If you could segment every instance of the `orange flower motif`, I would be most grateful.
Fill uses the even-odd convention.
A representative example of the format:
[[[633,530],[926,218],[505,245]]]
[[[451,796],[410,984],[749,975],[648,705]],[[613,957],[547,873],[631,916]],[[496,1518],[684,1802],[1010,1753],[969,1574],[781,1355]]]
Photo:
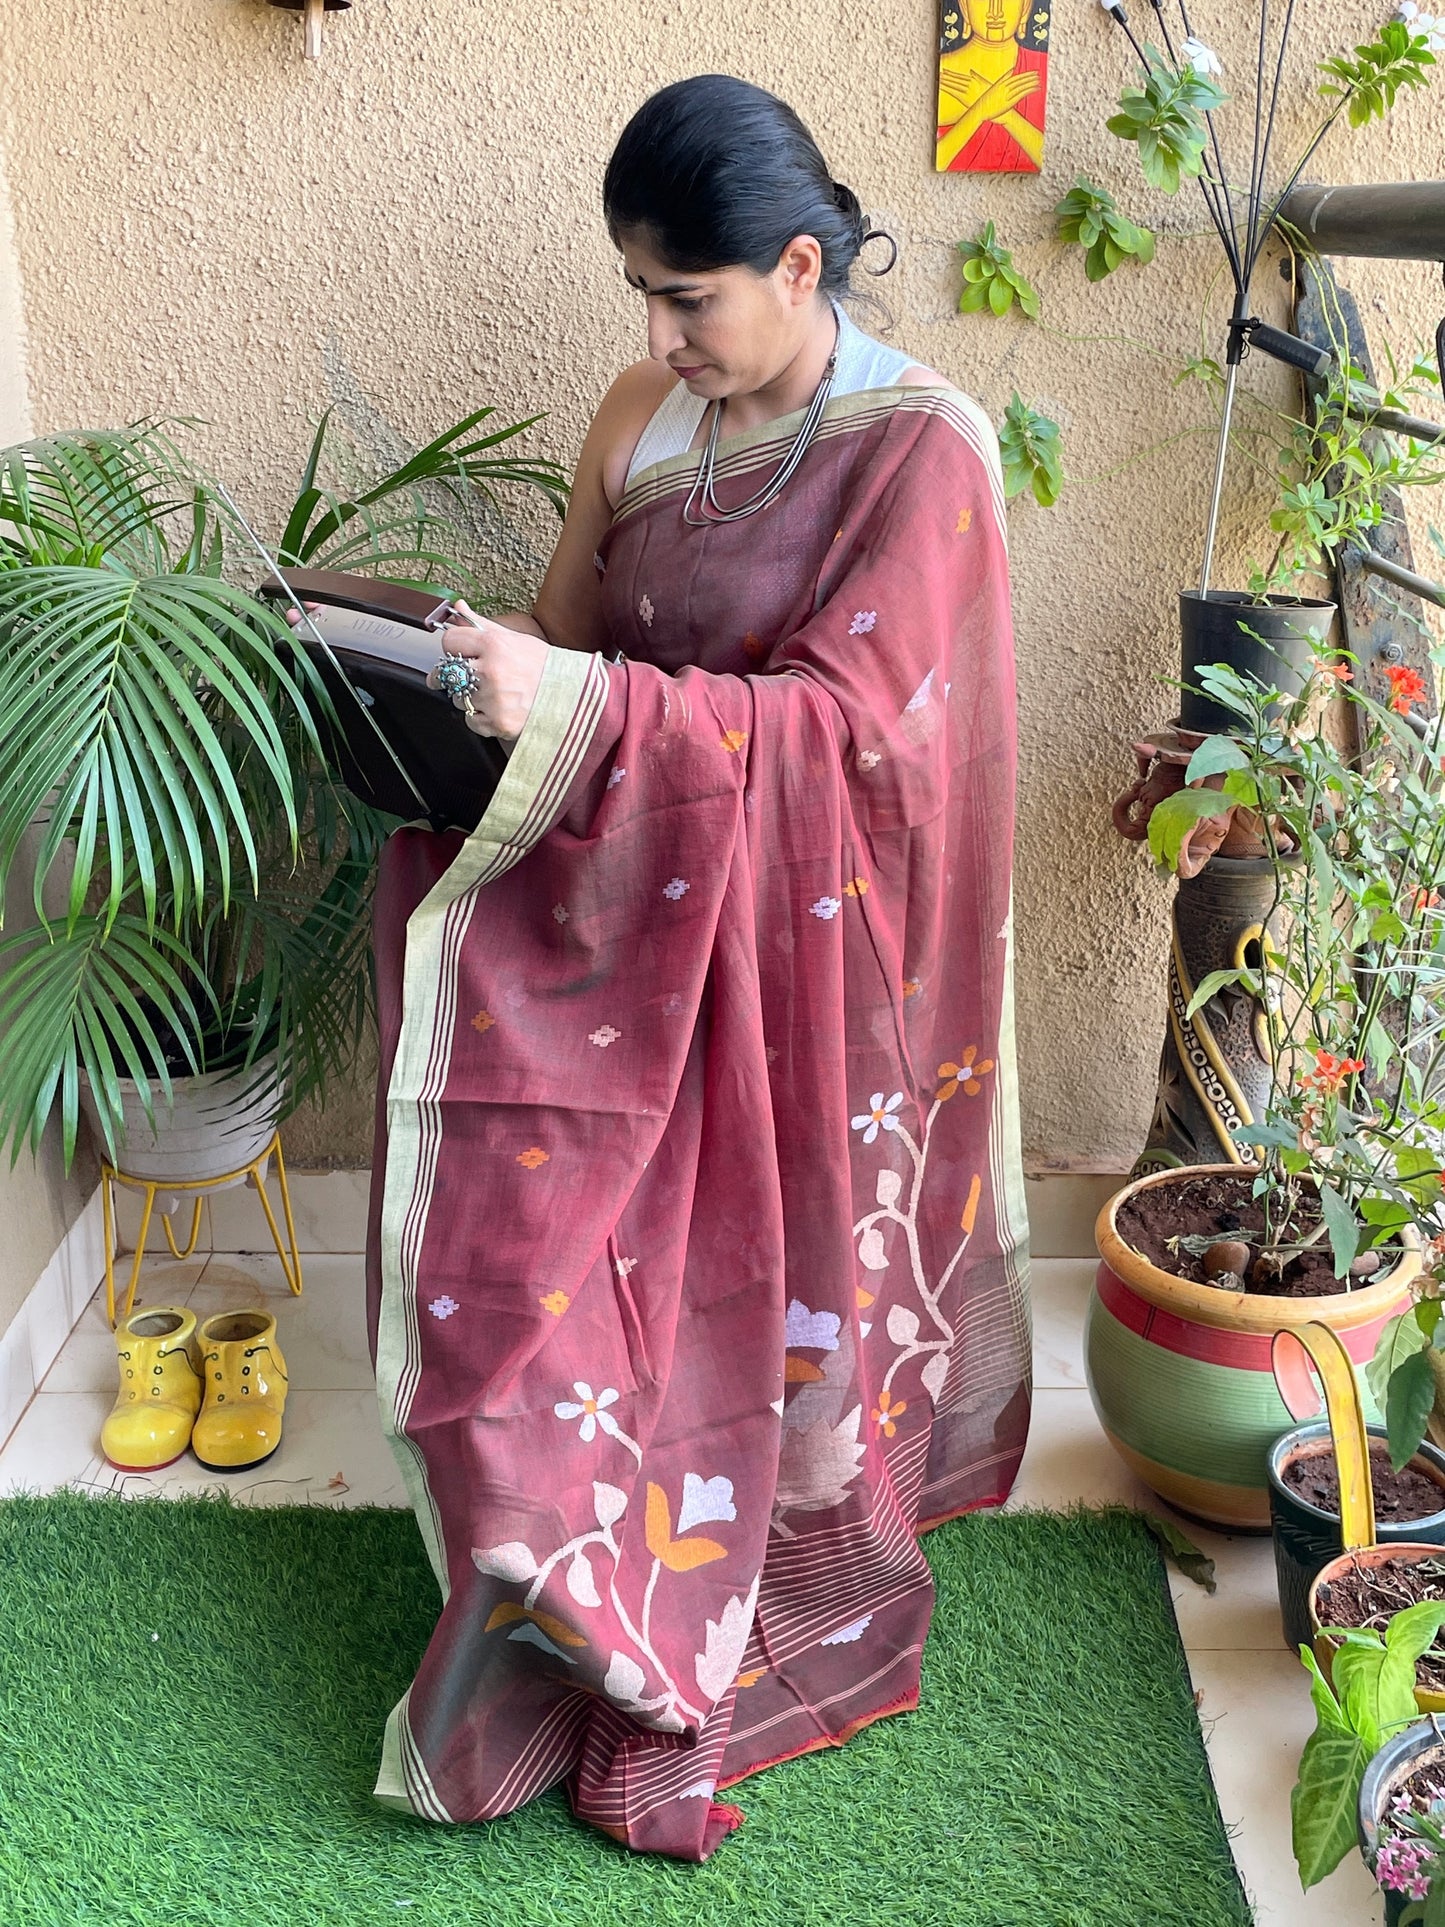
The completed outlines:
[[[844,894],[851,897],[860,898],[871,888],[869,879],[861,876],[855,876],[844,885]]]
[[[1403,715],[1408,715],[1413,703],[1426,701],[1428,691],[1425,682],[1418,671],[1408,665],[1393,665],[1386,668],[1385,673],[1390,683],[1392,692],[1390,703],[1390,708]]]
[[[946,1062],[938,1067],[938,1078],[945,1080],[935,1094],[938,1101],[947,1101],[953,1097],[961,1086],[967,1095],[977,1095],[982,1087],[980,1079],[995,1068],[994,1059],[976,1061],[978,1046],[971,1046],[963,1053],[960,1063]]]
[[[880,1394],[878,1405],[872,1412],[873,1422],[884,1437],[891,1438],[895,1435],[897,1428],[895,1422],[907,1408],[907,1401],[894,1402],[890,1393],[885,1390]]]
[[[724,750],[730,753],[735,753],[741,750],[747,741],[747,732],[731,729],[724,732],[720,740],[721,746]]]
[[[921,980],[914,978],[904,980],[902,987],[902,993],[904,1001],[912,1000],[921,994],[922,988]]]
[[[471,1020],[472,1027],[479,1033],[484,1033],[492,1027],[498,1020],[488,1011],[484,1009],[477,1012]]]
[[[567,1294],[558,1289],[540,1298],[538,1302],[542,1308],[559,1319],[569,1308],[571,1301]]]
[[[744,653],[750,661],[757,661],[763,659],[768,652],[767,645],[754,632],[750,632],[744,636],[742,645]]]
[[[549,1154],[539,1147],[533,1146],[517,1156],[516,1161],[529,1170],[535,1170],[549,1160]]]
[[[1365,1069],[1364,1060],[1337,1057],[1323,1049],[1315,1052],[1315,1069],[1311,1072],[1301,1073],[1298,1080],[1302,1088],[1328,1095],[1336,1094],[1347,1079]]]
[[[972,518],[972,508],[967,506],[960,509],[956,525],[956,534],[966,534],[970,530]]]

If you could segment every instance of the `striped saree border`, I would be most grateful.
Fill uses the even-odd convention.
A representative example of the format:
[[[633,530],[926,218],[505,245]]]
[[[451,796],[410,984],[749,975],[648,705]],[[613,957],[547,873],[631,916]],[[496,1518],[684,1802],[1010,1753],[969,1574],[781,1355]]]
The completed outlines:
[[[897,412],[932,414],[949,423],[982,461],[988,473],[996,523],[1006,540],[1005,496],[996,433],[981,405],[961,391],[944,387],[905,387],[859,391],[831,399],[826,408],[814,440],[823,441],[869,426]],[[772,464],[793,447],[805,411],[798,411],[722,441],[715,468],[715,479],[724,481]],[[612,526],[674,492],[688,494],[697,473],[701,451],[689,450],[643,469],[623,493]]]
[[[400,1468],[444,1602],[450,1591],[439,1509],[427,1481],[424,1458],[405,1430],[422,1371],[417,1294],[418,1270],[442,1140],[441,1098],[447,1082],[454,1033],[459,960],[481,889],[519,861],[547,833],[560,812],[605,708],[609,684],[602,657],[554,649],[549,652],[532,711],[482,821],[408,921],[401,1024],[387,1097],[387,1148],[381,1232],[381,1297],[377,1352],[377,1391],[382,1427]],[[411,1737],[404,1699],[390,1718],[377,1797],[433,1818],[447,1818]]]

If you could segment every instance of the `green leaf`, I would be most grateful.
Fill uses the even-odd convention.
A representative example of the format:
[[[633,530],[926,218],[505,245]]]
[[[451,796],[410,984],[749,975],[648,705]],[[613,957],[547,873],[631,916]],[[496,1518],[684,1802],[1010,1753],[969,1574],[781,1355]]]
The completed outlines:
[[[1393,1373],[1406,1359],[1422,1350],[1428,1341],[1416,1315],[1417,1307],[1413,1308],[1390,1319],[1381,1332],[1373,1355],[1364,1368],[1366,1380],[1377,1407],[1383,1412],[1388,1408],[1388,1387]]]
[[[1163,799],[1154,808],[1149,818],[1148,839],[1151,856],[1162,868],[1170,870],[1176,868],[1185,838],[1197,823],[1206,818],[1225,814],[1234,807],[1233,801],[1222,792],[1206,789],[1183,789]]]
[[[1210,735],[1193,752],[1186,770],[1185,783],[1195,784],[1212,775],[1235,769],[1248,769],[1249,761],[1245,751],[1235,739],[1226,735]]]
[[[1292,1844],[1302,1885],[1306,1890],[1331,1873],[1355,1846],[1359,1790],[1370,1755],[1357,1735],[1344,1729],[1317,1728],[1307,1741],[1301,1757],[1298,1780],[1291,1794]]]
[[[1259,988],[1253,973],[1244,967],[1214,970],[1207,974],[1196,988],[1185,1011],[1186,1018],[1191,1017],[1223,989],[1241,983],[1256,996]]]
[[[1063,482],[1061,436],[1057,422],[1026,405],[1015,390],[998,433],[1007,499],[1012,499],[1028,487],[1041,506],[1050,507],[1056,501]]]
[[[957,250],[963,258],[963,290],[958,304],[960,312],[980,312],[986,307],[997,316],[1004,316],[1016,302],[1027,317],[1037,318],[1039,311],[1038,296],[1031,284],[1012,264],[1012,253],[998,244],[994,222],[988,221],[978,239],[958,242]]]
[[[1418,1348],[1398,1363],[1389,1376],[1384,1407],[1391,1463],[1396,1471],[1401,1470],[1420,1449],[1435,1398],[1435,1378],[1427,1350]]]
[[[1359,1249],[1360,1227],[1354,1209],[1333,1186],[1322,1182],[1319,1187],[1319,1199],[1331,1246],[1334,1262],[1334,1276],[1344,1278]]]
[[[1161,1516],[1146,1512],[1141,1515],[1146,1526],[1167,1557],[1182,1574],[1212,1594],[1217,1590],[1214,1562],[1177,1525]]]

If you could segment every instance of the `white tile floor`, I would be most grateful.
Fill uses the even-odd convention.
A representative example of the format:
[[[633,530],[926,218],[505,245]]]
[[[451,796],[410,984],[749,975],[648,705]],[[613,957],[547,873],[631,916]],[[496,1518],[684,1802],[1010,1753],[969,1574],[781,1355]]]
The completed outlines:
[[[247,1503],[406,1504],[403,1488],[379,1429],[365,1342],[361,1258],[355,1255],[307,1256],[305,1295],[290,1299],[274,1258],[245,1254],[174,1263],[148,1259],[140,1297],[151,1304],[188,1302],[202,1315],[259,1301],[276,1310],[291,1383],[283,1447],[254,1477],[208,1475],[188,1457],[155,1478],[119,1475],[98,1457],[98,1431],[114,1397],[114,1348],[100,1298],[92,1302],[0,1456],[0,1494],[72,1485],[85,1490],[176,1493],[218,1488]],[[1260,1927],[1378,1927],[1381,1917],[1373,1884],[1354,1855],[1310,1896],[1301,1895],[1289,1850],[1288,1800],[1300,1748],[1312,1722],[1304,1674],[1281,1640],[1269,1541],[1193,1532],[1216,1562],[1218,1590],[1213,1597],[1176,1575],[1172,1585],[1222,1807]],[[1093,1265],[1082,1259],[1035,1260],[1036,1400],[1032,1437],[1012,1504],[1058,1506],[1073,1501],[1157,1504],[1115,1456],[1096,1425],[1083,1377],[1080,1331]]]

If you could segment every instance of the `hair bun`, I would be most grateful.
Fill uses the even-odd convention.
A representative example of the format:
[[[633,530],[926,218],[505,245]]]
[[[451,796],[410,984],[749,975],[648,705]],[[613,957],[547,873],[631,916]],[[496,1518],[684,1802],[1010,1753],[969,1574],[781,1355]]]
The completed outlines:
[[[858,231],[860,239],[865,227],[861,205],[854,191],[844,183],[833,181],[831,187],[834,203],[847,219],[854,223]]]

